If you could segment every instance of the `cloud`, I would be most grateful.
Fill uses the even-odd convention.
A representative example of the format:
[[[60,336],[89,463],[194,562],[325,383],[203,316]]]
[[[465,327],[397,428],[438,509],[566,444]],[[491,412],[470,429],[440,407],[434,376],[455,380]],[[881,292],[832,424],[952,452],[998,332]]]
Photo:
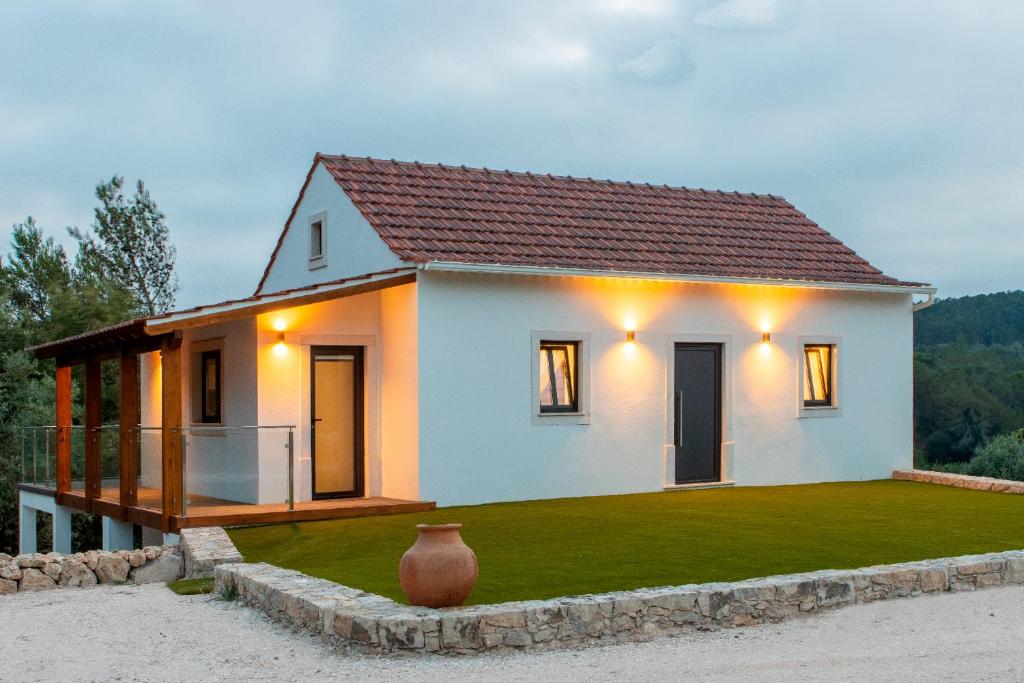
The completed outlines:
[[[64,225],[90,225],[96,182],[115,173],[144,179],[167,217],[179,255],[182,307],[246,295],[254,288],[316,151],[334,152],[781,194],[894,277],[936,282],[944,296],[1021,286],[1022,161],[1024,157],[1024,61],[1018,58],[1024,3],[993,3],[984,14],[968,3],[876,0],[842,3],[699,0],[492,0],[450,0],[441,12],[434,3],[401,0],[355,3],[310,0],[250,10],[251,2],[37,3],[0,3],[0,25],[19,27],[0,42],[0,62],[19,65],[0,73],[0,256],[14,224],[30,213],[52,234],[67,242]],[[802,29],[759,37],[753,31],[782,31],[796,16]]]
[[[674,38],[658,41],[644,52],[620,63],[617,68],[618,72],[645,82],[660,84],[678,83],[685,80],[694,72],[694,65],[686,53],[681,39]]]
[[[705,27],[724,30],[777,30],[787,27],[791,23],[794,7],[793,3],[785,0],[727,0],[695,14],[694,23]]]

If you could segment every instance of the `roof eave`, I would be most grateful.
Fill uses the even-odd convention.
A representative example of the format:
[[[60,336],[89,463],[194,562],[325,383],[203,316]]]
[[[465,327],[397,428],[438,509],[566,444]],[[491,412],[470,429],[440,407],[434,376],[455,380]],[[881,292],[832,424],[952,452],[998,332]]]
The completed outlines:
[[[571,268],[527,266],[441,261],[427,261],[420,265],[421,269],[438,271],[524,275],[587,277],[605,277],[700,283],[756,285],[871,292],[901,292],[934,295],[937,291],[935,287],[927,284],[909,283],[888,284],[743,277],[717,276],[631,271],[579,269]]]
[[[158,334],[173,330],[195,327],[271,312],[277,310],[310,304],[401,285],[415,280],[417,269],[413,266],[409,266],[349,277],[330,282],[205,306],[196,309],[167,314],[146,321],[146,331],[150,334]]]

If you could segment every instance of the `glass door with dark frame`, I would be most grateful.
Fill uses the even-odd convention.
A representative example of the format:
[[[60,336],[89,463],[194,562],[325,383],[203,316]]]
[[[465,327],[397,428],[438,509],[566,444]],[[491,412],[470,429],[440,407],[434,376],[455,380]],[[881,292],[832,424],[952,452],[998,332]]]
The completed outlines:
[[[363,347],[312,347],[310,354],[311,380],[311,420],[312,490],[314,499],[353,497],[363,496],[363,408],[364,404],[363,373]]]

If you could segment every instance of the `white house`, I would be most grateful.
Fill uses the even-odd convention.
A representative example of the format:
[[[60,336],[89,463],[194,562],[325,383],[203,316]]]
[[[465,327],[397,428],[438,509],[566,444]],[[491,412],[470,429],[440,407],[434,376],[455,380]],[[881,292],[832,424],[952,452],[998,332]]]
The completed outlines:
[[[85,446],[83,478],[75,475],[73,444],[60,447],[72,473],[52,487],[56,503],[110,514],[109,528],[134,523],[172,533],[214,508],[223,522],[245,522],[270,509],[307,519],[336,515],[361,501],[460,504],[713,486],[778,484],[883,478],[912,465],[912,310],[931,301],[934,288],[886,276],[779,197],[338,156],[317,155],[253,297],[148,318],[35,348],[37,355],[57,358],[59,406],[62,368],[85,363],[87,397],[90,366],[119,357],[124,378],[131,378],[134,357],[141,358],[141,386],[122,386],[122,395],[140,395],[139,412],[121,416],[118,467],[103,473],[102,445]],[[55,444],[74,428],[58,408]]]

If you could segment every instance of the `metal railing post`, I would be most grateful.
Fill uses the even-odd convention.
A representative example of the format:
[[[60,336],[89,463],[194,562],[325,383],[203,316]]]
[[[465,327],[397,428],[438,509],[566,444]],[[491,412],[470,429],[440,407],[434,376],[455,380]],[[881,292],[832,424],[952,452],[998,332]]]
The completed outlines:
[[[294,511],[294,438],[293,429],[289,428],[288,432],[287,445],[288,475],[288,507],[289,511]]]
[[[32,483],[37,483],[37,445],[36,430],[33,430],[32,445],[32,456],[33,460],[32,465]]]
[[[45,442],[45,460],[44,464],[45,480],[47,484],[50,482],[50,447],[49,436],[50,432],[48,428],[44,432]]]

